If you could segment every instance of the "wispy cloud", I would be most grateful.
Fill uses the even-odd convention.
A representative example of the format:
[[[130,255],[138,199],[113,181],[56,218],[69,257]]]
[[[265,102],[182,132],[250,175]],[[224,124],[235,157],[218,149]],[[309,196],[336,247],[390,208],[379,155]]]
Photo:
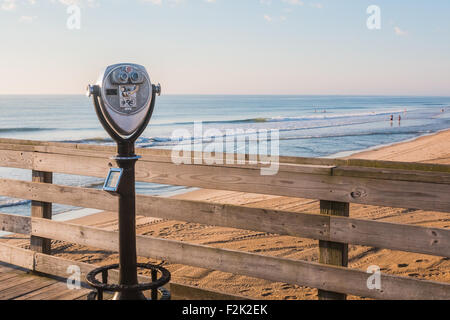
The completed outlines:
[[[395,25],[394,30],[396,34],[396,35],[400,36],[404,36],[408,34],[407,32],[401,29],[397,26],[396,27]]]
[[[39,0],[0,0],[0,10],[10,11],[14,10],[19,7],[27,5],[27,4],[32,6],[36,4]],[[45,0],[51,3],[60,3],[67,6],[71,5],[75,5],[93,7],[97,7],[99,4],[99,0]]]
[[[155,5],[160,5],[162,4],[162,0],[142,0],[143,2],[147,2],[152,4]]]
[[[157,5],[160,6],[164,4],[162,3],[167,3],[169,6],[174,7],[179,5],[185,2],[185,0],[146,0],[141,0],[141,1],[149,3],[153,5]],[[215,3],[215,0],[205,0],[205,2],[211,3]]]
[[[324,8],[324,5],[321,3],[310,3],[309,6],[315,8],[320,9]]]
[[[290,5],[294,5],[303,6],[304,4],[304,2],[300,0],[283,0],[281,1]]]
[[[273,18],[270,16],[266,14],[266,15],[263,16],[266,21],[270,23],[273,21]]]
[[[53,2],[58,2],[68,6],[73,5],[83,6],[92,7],[97,7],[100,5],[99,0],[50,0]]]
[[[22,16],[19,18],[19,22],[25,24],[30,24],[34,22],[37,18],[37,16]]]
[[[3,0],[1,3],[1,7],[0,5],[1,10],[10,11],[14,10],[17,6],[16,0]]]

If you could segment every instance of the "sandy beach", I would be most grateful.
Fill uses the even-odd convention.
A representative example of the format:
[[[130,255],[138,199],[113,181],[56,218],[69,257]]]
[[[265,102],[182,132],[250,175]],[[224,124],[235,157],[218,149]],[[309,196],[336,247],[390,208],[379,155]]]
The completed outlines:
[[[137,233],[139,234],[267,255],[310,261],[318,261],[318,241],[265,233],[166,220],[137,217]],[[316,289],[302,287],[209,270],[176,264],[164,263],[171,272],[173,281],[199,287],[260,299],[316,299]],[[349,267],[364,270],[371,265],[378,265],[383,273],[450,282],[450,259],[425,255],[382,249],[351,245],[349,249]],[[357,158],[450,164],[450,129],[433,135],[426,136],[410,141],[355,154],[351,158]],[[203,189],[175,196],[175,198],[207,201],[256,207],[278,209],[298,212],[319,213],[319,202],[314,200]],[[446,228],[450,228],[450,216],[444,213],[407,209],[392,208],[351,204],[351,216],[356,218]],[[54,241],[52,247],[55,255],[74,260],[103,265],[117,261],[118,255],[108,252],[66,243]],[[111,212],[102,212],[76,219],[70,222],[113,230],[117,230],[116,214]],[[26,247],[27,240],[15,238],[15,244],[19,241]],[[149,259],[140,258],[141,263]],[[361,299],[350,295],[350,299]]]

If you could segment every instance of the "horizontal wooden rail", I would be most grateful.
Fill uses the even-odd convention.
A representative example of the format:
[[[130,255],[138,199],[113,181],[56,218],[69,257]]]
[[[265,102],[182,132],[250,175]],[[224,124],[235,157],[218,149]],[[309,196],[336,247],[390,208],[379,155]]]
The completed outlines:
[[[1,213],[0,216],[0,230],[13,233],[23,234],[27,235],[31,233],[31,221],[30,217],[21,216],[17,215]]]
[[[78,266],[80,269],[80,278],[81,282],[85,283],[86,275],[91,271],[98,267],[97,265],[74,261],[37,252],[20,248],[6,244],[0,242],[0,261],[6,263],[10,264],[44,274],[64,279],[66,279],[73,274],[68,272],[68,268],[72,266]],[[168,286],[172,296],[177,299],[191,299],[214,300],[249,300],[250,298],[242,296],[224,293],[200,288],[178,283],[171,281]],[[116,270],[110,270],[108,276],[109,280],[113,283],[117,283],[119,278],[119,272]],[[140,283],[148,282],[152,281],[150,277],[139,275],[139,279]]]
[[[288,171],[297,166],[306,166],[351,167],[363,169],[379,169],[372,172],[385,172],[382,170],[390,170],[397,174],[387,176],[387,179],[396,180],[411,179],[410,174],[406,171],[419,172],[412,179],[419,181],[424,178],[433,182],[436,175],[432,175],[428,178],[426,173],[450,173],[450,165],[407,162],[353,159],[338,159],[316,158],[292,157],[280,156],[279,161],[282,171],[285,167]],[[0,137],[0,148],[1,152],[11,151],[11,154],[38,153],[86,157],[109,158],[112,154],[116,153],[116,148],[107,146],[50,142],[1,139]],[[137,148],[136,151],[142,157],[142,161],[160,162],[172,163],[172,155],[170,150],[160,149],[147,149]],[[261,165],[252,165],[247,162],[252,155],[222,154],[223,159],[235,159],[244,157],[246,165],[225,165],[232,167],[259,168]],[[210,154],[200,153],[200,160],[206,158]],[[190,163],[197,163],[198,158],[192,157]],[[376,177],[382,179],[382,174]],[[398,174],[405,171],[405,175]],[[28,159],[31,163],[33,159]]]
[[[258,231],[322,240],[370,246],[382,248],[450,257],[450,230],[367,220],[274,210],[220,204],[198,201],[163,198],[153,196],[137,195],[137,215],[159,218]],[[0,195],[23,199],[36,200],[110,211],[117,211],[117,198],[112,195],[101,190],[13,180],[0,179]],[[18,230],[30,228],[26,225],[21,226],[17,220],[26,218],[13,216],[7,222],[4,214],[0,216],[0,222],[4,221]]]
[[[380,299],[450,299],[450,284],[418,280],[388,275],[381,275],[382,288],[378,290],[371,290],[367,288],[367,280],[370,275],[362,271],[282,258],[273,257],[191,244],[179,241],[160,239],[144,236],[137,236],[138,256],[167,260],[171,262],[245,275],[273,281],[283,282],[316,288],[329,291],[345,293]],[[118,236],[117,232],[59,222],[38,218],[23,218],[21,222],[26,222],[25,229],[32,225],[32,235],[113,251],[117,251],[118,245]],[[64,270],[60,264],[54,264],[57,258],[37,253],[32,257],[23,249],[16,249],[6,245],[0,244],[0,261],[2,261],[49,274],[60,275]]]
[[[273,176],[263,176],[258,168],[234,166],[176,165],[170,162],[157,162],[144,160],[137,163],[136,176],[137,181],[205,188],[247,192],[305,198],[385,206],[450,212],[450,174],[445,173],[423,172],[385,171],[385,169],[362,169],[325,166],[299,165],[285,165],[280,168],[280,172]],[[74,155],[67,155],[20,151],[1,151],[0,156],[0,166],[5,166],[43,171],[100,177],[104,178],[113,162],[106,157],[97,157]]]
[[[338,159],[279,156],[279,162],[285,164],[301,164],[314,165],[337,166],[348,166],[372,168],[420,171],[450,173],[450,165],[440,164],[405,162],[377,160],[353,159]],[[0,150],[6,150],[25,151],[84,156],[99,156],[100,153],[107,157],[116,152],[116,147],[110,146],[56,142],[52,142],[28,140],[3,138],[0,138]],[[143,156],[144,160],[163,161],[170,162],[171,154],[171,150],[163,149],[145,149],[139,148],[135,151],[140,155]],[[223,154],[223,158],[236,156],[235,154],[231,155]],[[244,155],[247,160],[251,155]]]
[[[380,299],[450,299],[450,284],[386,275],[381,276],[382,290],[371,290],[367,288],[368,273],[362,271],[307,262],[261,255],[186,243],[185,242],[142,236],[137,236],[137,252],[139,256],[166,260],[172,263],[177,263],[249,276],[268,280],[300,285],[324,290]],[[99,248],[104,250],[117,251],[118,245],[118,233],[96,228],[76,225],[37,218],[32,218],[32,234],[37,236],[75,243],[82,245]]]

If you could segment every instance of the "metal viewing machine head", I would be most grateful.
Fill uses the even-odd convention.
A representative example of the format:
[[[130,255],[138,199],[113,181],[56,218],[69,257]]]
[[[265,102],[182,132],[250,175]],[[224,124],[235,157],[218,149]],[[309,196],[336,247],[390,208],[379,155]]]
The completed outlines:
[[[156,300],[159,296],[163,299],[170,299],[170,293],[161,287],[170,281],[170,274],[166,269],[159,266],[148,264],[138,264],[136,253],[135,184],[135,163],[140,157],[135,154],[135,142],[147,127],[152,115],[156,98],[161,92],[161,85],[153,85],[145,68],[141,65],[125,63],[108,66],[101,75],[96,85],[88,85],[88,95],[92,97],[97,115],[103,127],[117,144],[117,155],[111,158],[118,163],[118,168],[111,168],[102,189],[118,196],[119,204],[119,264],[98,268],[90,272],[87,276],[87,282],[97,290],[91,293],[90,298],[102,300],[105,292],[115,292],[113,300],[146,300],[143,291],[151,290],[151,298]],[[151,270],[152,283],[138,284],[137,273],[137,267]],[[108,284],[108,271],[119,268],[119,284]],[[100,274],[103,276],[101,282],[95,277]]]

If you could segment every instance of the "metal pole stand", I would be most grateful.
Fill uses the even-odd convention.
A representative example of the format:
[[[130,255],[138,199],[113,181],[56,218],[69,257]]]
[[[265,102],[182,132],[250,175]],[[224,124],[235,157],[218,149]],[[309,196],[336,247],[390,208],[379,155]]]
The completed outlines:
[[[100,122],[108,133],[117,142],[117,156],[113,157],[121,170],[118,186],[113,191],[119,198],[118,220],[119,224],[119,264],[98,268],[88,273],[86,280],[95,290],[88,296],[88,300],[103,300],[105,292],[115,292],[113,300],[147,300],[142,291],[151,290],[151,300],[157,300],[159,291],[162,300],[170,299],[170,293],[162,286],[168,283],[171,277],[169,271],[163,267],[149,264],[138,264],[136,249],[136,215],[135,192],[135,164],[140,157],[135,155],[135,141],[142,133],[149,122],[154,106],[156,93],[160,93],[160,87],[152,85],[152,97],[149,109],[142,123],[133,134],[127,137],[120,136],[113,128],[105,117],[101,109],[101,101],[100,88],[96,86],[90,86],[90,93],[93,97],[95,109]],[[138,284],[137,267],[151,270],[152,283]],[[119,269],[119,284],[108,284],[108,270]],[[98,274],[102,274],[102,281],[95,279]],[[158,280],[158,272],[162,274]],[[110,191],[108,188],[103,190]]]
[[[171,281],[169,271],[162,267],[148,264],[137,264],[136,243],[135,194],[135,163],[141,157],[134,155],[134,142],[125,141],[118,144],[118,156],[111,158],[116,161],[119,166],[123,171],[120,184],[119,199],[119,264],[102,267],[91,271],[87,276],[87,282],[92,286],[97,289],[97,295],[98,300],[103,300],[103,291],[116,292],[112,300],[147,300],[142,291],[152,290],[152,299],[157,297],[157,293],[158,287],[162,295],[166,299],[171,297],[167,290],[159,288]],[[137,267],[152,270],[152,283],[138,284],[137,271]],[[108,270],[119,268],[119,284],[115,285],[107,284],[108,274]],[[95,277],[101,273],[103,282],[99,282]],[[157,280],[157,274],[158,270],[162,274],[161,278]]]
[[[162,287],[169,282],[171,277],[169,271],[163,267],[149,264],[137,264],[137,267],[151,270],[152,278],[152,282],[132,285],[116,284],[108,284],[108,271],[110,270],[119,268],[119,264],[106,266],[95,269],[88,273],[87,278],[87,282],[97,290],[90,292],[87,299],[90,300],[104,300],[104,292],[114,292],[116,293],[113,300],[119,295],[119,300],[125,300],[125,298],[131,298],[127,300],[147,300],[143,294],[144,291],[151,290],[151,300],[171,300],[171,293],[166,288]],[[102,282],[98,281],[95,277],[100,273],[102,276]],[[162,274],[158,280],[158,272]]]

